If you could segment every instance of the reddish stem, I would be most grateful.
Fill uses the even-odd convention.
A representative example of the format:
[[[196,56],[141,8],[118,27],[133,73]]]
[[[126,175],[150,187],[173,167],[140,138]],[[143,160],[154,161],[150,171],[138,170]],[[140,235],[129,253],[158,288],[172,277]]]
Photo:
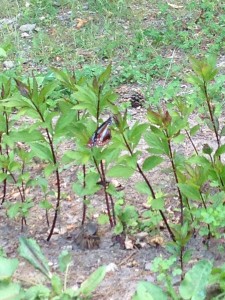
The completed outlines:
[[[86,195],[84,195],[83,198],[83,211],[82,220],[82,224],[83,226],[85,221],[86,215],[86,209],[87,207],[85,203],[86,201]],[[83,188],[87,187],[86,186],[86,167],[87,166],[83,165]]]

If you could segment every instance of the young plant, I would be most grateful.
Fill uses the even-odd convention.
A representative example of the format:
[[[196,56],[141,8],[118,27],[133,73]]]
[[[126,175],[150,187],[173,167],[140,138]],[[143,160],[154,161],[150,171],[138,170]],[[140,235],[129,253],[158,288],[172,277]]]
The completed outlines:
[[[31,83],[30,79],[27,85],[16,79],[17,87],[21,94],[23,96],[13,104],[20,109],[20,113],[23,114],[25,113],[30,116],[35,120],[34,124],[29,129],[19,132],[20,136],[24,142],[30,143],[31,148],[33,155],[47,161],[48,164],[44,171],[47,176],[55,172],[57,190],[56,195],[56,199],[55,212],[51,228],[47,240],[49,241],[53,233],[56,223],[60,207],[61,195],[61,186],[57,153],[55,144],[57,144],[55,140],[60,130],[61,134],[62,127],[61,121],[60,117],[54,127],[53,118],[59,114],[51,110],[47,103],[47,98],[51,92],[55,89],[55,82],[46,84],[39,89],[37,81],[34,76]],[[39,130],[35,129],[39,127]]]
[[[1,299],[52,299],[56,300],[65,299],[77,299],[77,300],[90,297],[92,292],[93,292],[105,277],[107,270],[107,266],[101,266],[84,281],[79,288],[68,287],[69,275],[69,269],[72,263],[72,258],[71,254],[64,250],[58,257],[59,269],[64,278],[62,282],[61,278],[58,275],[51,272],[48,266],[48,262],[35,240],[21,237],[19,250],[20,256],[27,260],[32,266],[43,274],[47,281],[47,285],[39,284],[24,288],[20,280],[17,283],[13,281],[12,277],[17,268],[19,263],[18,259],[10,259],[0,256],[1,271],[0,272],[0,289]]]
[[[210,56],[206,59],[198,60],[192,57],[191,59],[192,67],[194,74],[189,76],[188,80],[200,89],[200,94],[207,107],[208,112],[208,116],[205,120],[210,130],[214,132],[217,144],[217,149],[219,149],[221,145],[221,137],[225,129],[220,129],[219,124],[219,120],[215,113],[215,106],[212,101],[214,95],[212,93],[209,86],[211,82],[215,79],[216,74],[218,73],[218,69],[216,67],[216,59],[214,56]]]
[[[0,182],[3,182],[3,191],[2,195],[1,204],[3,204],[6,198],[7,186],[7,176],[8,178],[7,170],[7,166],[9,155],[9,146],[7,143],[7,136],[8,138],[11,123],[10,120],[10,116],[12,112],[12,109],[4,106],[5,105],[1,103],[5,101],[5,99],[10,98],[11,94],[11,79],[9,79],[6,83],[2,83],[0,99],[0,152],[1,157],[0,161],[0,164],[2,172],[0,174]]]
[[[114,118],[116,125],[115,133],[116,133],[115,137],[113,140],[113,147],[118,149],[125,150],[129,153],[124,155],[119,158],[117,164],[110,169],[107,176],[116,177],[130,178],[136,170],[140,174],[144,181],[144,185],[142,182],[142,190],[144,189],[146,194],[150,194],[153,199],[157,202],[156,195],[150,182],[144,172],[144,168],[146,170],[154,169],[153,168],[162,162],[162,160],[159,156],[155,156],[151,157],[144,162],[143,167],[138,163],[138,156],[141,152],[136,148],[139,142],[143,133],[147,129],[148,125],[146,124],[139,124],[137,123],[130,129],[127,123],[127,115],[126,111],[123,117],[118,111],[117,114]],[[170,227],[163,211],[163,207],[161,205],[158,210],[169,232],[171,239],[175,241],[174,235]]]
[[[77,182],[73,186],[74,191],[79,195],[83,197],[83,204],[82,223],[85,223],[87,196],[95,193],[100,187],[97,183],[100,178],[100,183],[103,187],[107,211],[109,220],[111,227],[115,226],[114,202],[112,196],[107,191],[107,187],[106,170],[107,166],[118,153],[116,149],[110,151],[107,143],[110,141],[111,135],[109,126],[111,125],[111,117],[101,124],[100,116],[103,111],[109,109],[114,101],[116,100],[116,96],[113,91],[106,86],[108,80],[111,72],[111,66],[110,64],[100,76],[94,78],[92,82],[85,79],[81,79],[76,82],[72,82],[71,77],[67,74],[56,70],[56,74],[60,81],[73,93],[72,95],[74,100],[73,110],[77,111],[79,117],[73,128],[73,133],[76,137],[76,150],[67,152],[65,156],[72,158],[80,165],[82,165],[82,170],[83,176],[82,183]],[[87,170],[90,165],[94,165],[96,169],[96,172],[89,173]],[[94,117],[95,121],[92,120]]]
[[[179,286],[179,294],[173,285],[173,276],[176,276],[176,268],[174,274],[170,275],[168,271],[174,263],[174,259],[163,260],[159,258],[155,262],[155,267],[153,263],[153,270],[160,273],[156,278],[163,283],[163,289],[149,282],[139,282],[136,292],[132,299],[133,300],[151,299],[158,300],[156,299],[165,300],[171,299],[175,300],[186,299],[186,300],[191,299],[201,300],[206,299],[206,289],[210,276],[212,269],[212,263],[206,260],[202,260],[197,263],[186,273],[184,278],[181,282]]]

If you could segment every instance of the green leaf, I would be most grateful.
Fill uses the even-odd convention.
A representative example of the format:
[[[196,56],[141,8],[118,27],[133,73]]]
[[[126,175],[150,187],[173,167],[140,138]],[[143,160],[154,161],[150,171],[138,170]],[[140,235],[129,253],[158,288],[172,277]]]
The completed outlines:
[[[201,300],[205,299],[206,294],[205,291],[209,278],[212,268],[212,263],[206,260],[202,260],[192,267],[192,269],[187,272],[184,279],[181,283],[179,290],[181,297],[186,300],[186,299],[197,300]]]
[[[11,130],[9,137],[15,142],[31,142],[44,141],[45,139],[41,133],[37,130],[34,130],[30,131],[27,129],[28,130],[12,131]]]
[[[41,208],[48,210],[52,208],[53,208],[53,206],[49,201],[45,200],[44,200],[40,202],[39,205]]]
[[[89,296],[98,286],[102,281],[104,278],[106,274],[106,266],[101,266],[89,276],[87,280],[86,280],[82,283],[80,288],[79,290],[79,294],[86,296]]]
[[[8,176],[7,173],[0,173],[0,183],[4,181]]]
[[[9,279],[13,274],[17,268],[19,263],[17,259],[11,259],[5,258],[0,256],[0,281],[3,281]]]
[[[26,300],[30,300],[45,299],[49,299],[50,295],[50,291],[46,286],[40,285],[39,284],[31,287],[27,290],[26,291],[23,299]]]
[[[99,77],[99,83],[102,84],[108,81],[110,76],[112,67],[111,64],[109,64],[106,69]]]
[[[69,74],[68,73],[53,67],[51,67],[52,72],[53,71],[56,78],[63,83],[63,85],[67,87],[68,88],[73,90],[74,88],[72,81],[71,83],[71,78]]]
[[[65,153],[63,157],[63,161],[68,161],[69,159],[69,163],[71,161],[75,161],[80,164],[86,164],[90,158],[90,151],[87,149],[83,150],[85,151],[72,151],[72,150],[65,152]]]
[[[137,122],[132,128],[129,133],[129,140],[136,146],[139,142],[144,131],[147,129],[148,125],[149,124],[140,124]]]
[[[57,275],[53,275],[51,280],[51,284],[54,291],[57,295],[60,295],[62,293],[63,287],[62,282],[59,276]]]
[[[121,222],[126,224],[128,226],[136,226],[136,222],[138,218],[138,213],[135,207],[131,205],[126,205],[128,206],[125,206],[120,217]]]
[[[213,151],[213,150],[208,144],[204,144],[202,150],[204,154],[206,154],[211,155]]]
[[[52,82],[51,82],[43,86],[39,94],[38,101],[40,103],[42,103],[48,95],[52,93],[57,86],[58,84],[58,83],[54,81]]]
[[[21,292],[21,288],[19,284],[15,283],[11,283],[7,284],[0,282],[0,299],[3,300],[15,300],[24,299],[21,295],[20,290]]]
[[[18,203],[18,202],[14,204],[10,204],[10,206],[8,210],[7,209],[7,214],[9,218],[14,218],[18,215],[16,214],[19,214],[21,207],[21,203]]]
[[[144,194],[151,195],[151,191],[150,191],[149,187],[146,182],[143,181],[135,183],[135,187],[137,191]]]
[[[222,130],[221,128],[220,136],[225,136],[225,126],[223,126]]]
[[[155,154],[164,154],[169,155],[169,150],[168,143],[166,139],[167,138],[161,138],[157,136],[154,134],[150,133],[145,135],[145,139],[148,145],[155,150],[154,151]],[[152,151],[149,152],[151,152],[153,153]]]
[[[164,208],[164,203],[165,201],[163,197],[160,197],[162,198],[152,199],[151,204],[152,208],[156,210],[163,210]]]
[[[57,169],[56,165],[52,164],[48,164],[44,169],[44,173],[46,178],[47,178]]]
[[[178,184],[178,186],[181,192],[182,193],[189,199],[196,200],[200,200],[201,198],[200,193],[198,188],[192,185],[188,184],[180,184],[182,183]]]
[[[214,131],[214,127],[212,121],[211,120],[206,118],[205,120],[206,124],[211,131]]]
[[[120,221],[118,222],[117,223],[113,230],[114,232],[114,234],[118,235],[122,233],[124,229],[122,224]]]
[[[101,214],[98,218],[98,224],[103,225],[107,224],[109,222],[109,218],[107,214]]]
[[[192,251],[193,250],[189,249],[185,251],[183,255],[183,259],[184,263],[188,263],[190,260],[192,256]]]
[[[194,85],[201,86],[199,87],[203,86],[203,81],[196,76],[195,75],[192,75],[188,76],[186,80],[188,80],[186,81]]]
[[[107,172],[107,176],[112,177],[116,177],[120,178],[121,177],[127,179],[132,176],[135,171],[136,170],[130,167],[121,165],[118,165],[113,167]]]
[[[21,256],[27,260],[32,265],[37,269],[43,273],[46,277],[50,279],[52,276],[49,269],[47,260],[44,256],[39,246],[35,240],[33,239],[26,239],[25,237],[21,237],[19,238],[20,244],[19,251]]]
[[[5,57],[3,58],[7,57],[7,54],[5,50],[1,47],[0,48],[0,57]]]
[[[193,136],[195,135],[200,128],[200,125],[198,124],[194,126],[190,129],[190,135]]]
[[[55,128],[55,134],[60,135],[66,131],[71,125],[71,124],[75,119],[76,114],[74,110],[71,111],[65,114],[62,114],[57,121]]]
[[[181,134],[177,135],[177,136],[173,138],[173,142],[179,144],[177,143],[182,143],[185,139],[186,138],[185,134]]]
[[[148,157],[144,162],[142,167],[144,171],[148,171],[154,168],[158,165],[163,162],[163,158],[162,158],[158,156],[153,155],[153,156]]]
[[[59,259],[59,267],[61,272],[65,272],[65,271],[71,262],[72,262],[72,258],[71,253],[70,254],[67,250],[63,250],[59,256],[58,261]]]
[[[221,155],[225,153],[225,144],[224,144],[218,148],[215,153],[215,156],[219,157]]]
[[[168,299],[166,295],[161,288],[149,282],[147,282],[141,281],[143,282],[139,282],[137,288],[136,292],[132,299],[133,300],[166,300]]]
[[[41,144],[37,143],[33,143],[31,146],[31,148],[33,152],[33,154],[41,159],[46,160],[52,162],[53,162],[53,159],[51,151],[48,145]]]

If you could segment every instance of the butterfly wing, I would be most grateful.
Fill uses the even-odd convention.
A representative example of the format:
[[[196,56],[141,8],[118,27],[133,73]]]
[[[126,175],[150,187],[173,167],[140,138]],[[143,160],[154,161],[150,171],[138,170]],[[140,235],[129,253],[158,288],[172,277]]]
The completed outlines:
[[[88,146],[91,147],[98,146],[102,146],[108,143],[111,138],[111,133],[109,127],[112,123],[112,116],[105,121],[105,122],[100,125],[90,139],[88,143]]]

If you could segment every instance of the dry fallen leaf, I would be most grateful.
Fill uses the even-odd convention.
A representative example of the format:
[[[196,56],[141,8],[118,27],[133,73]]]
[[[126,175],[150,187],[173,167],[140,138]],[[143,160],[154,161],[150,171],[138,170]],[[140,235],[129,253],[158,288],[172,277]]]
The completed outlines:
[[[179,9],[183,8],[183,6],[174,4],[167,2],[168,6],[173,7],[171,8]]]
[[[76,28],[79,29],[86,25],[90,20],[90,18],[88,19],[84,19],[78,18],[77,21]]]
[[[125,244],[125,249],[130,250],[130,249],[134,249],[134,245],[132,240],[127,237],[129,236],[126,236],[124,244]]]
[[[71,231],[75,229],[76,225],[75,227],[75,224],[71,224],[67,225],[66,229],[67,227],[67,231]]]
[[[149,238],[148,243],[153,245],[156,246],[164,246],[164,241],[162,237],[160,236],[157,236]]]

